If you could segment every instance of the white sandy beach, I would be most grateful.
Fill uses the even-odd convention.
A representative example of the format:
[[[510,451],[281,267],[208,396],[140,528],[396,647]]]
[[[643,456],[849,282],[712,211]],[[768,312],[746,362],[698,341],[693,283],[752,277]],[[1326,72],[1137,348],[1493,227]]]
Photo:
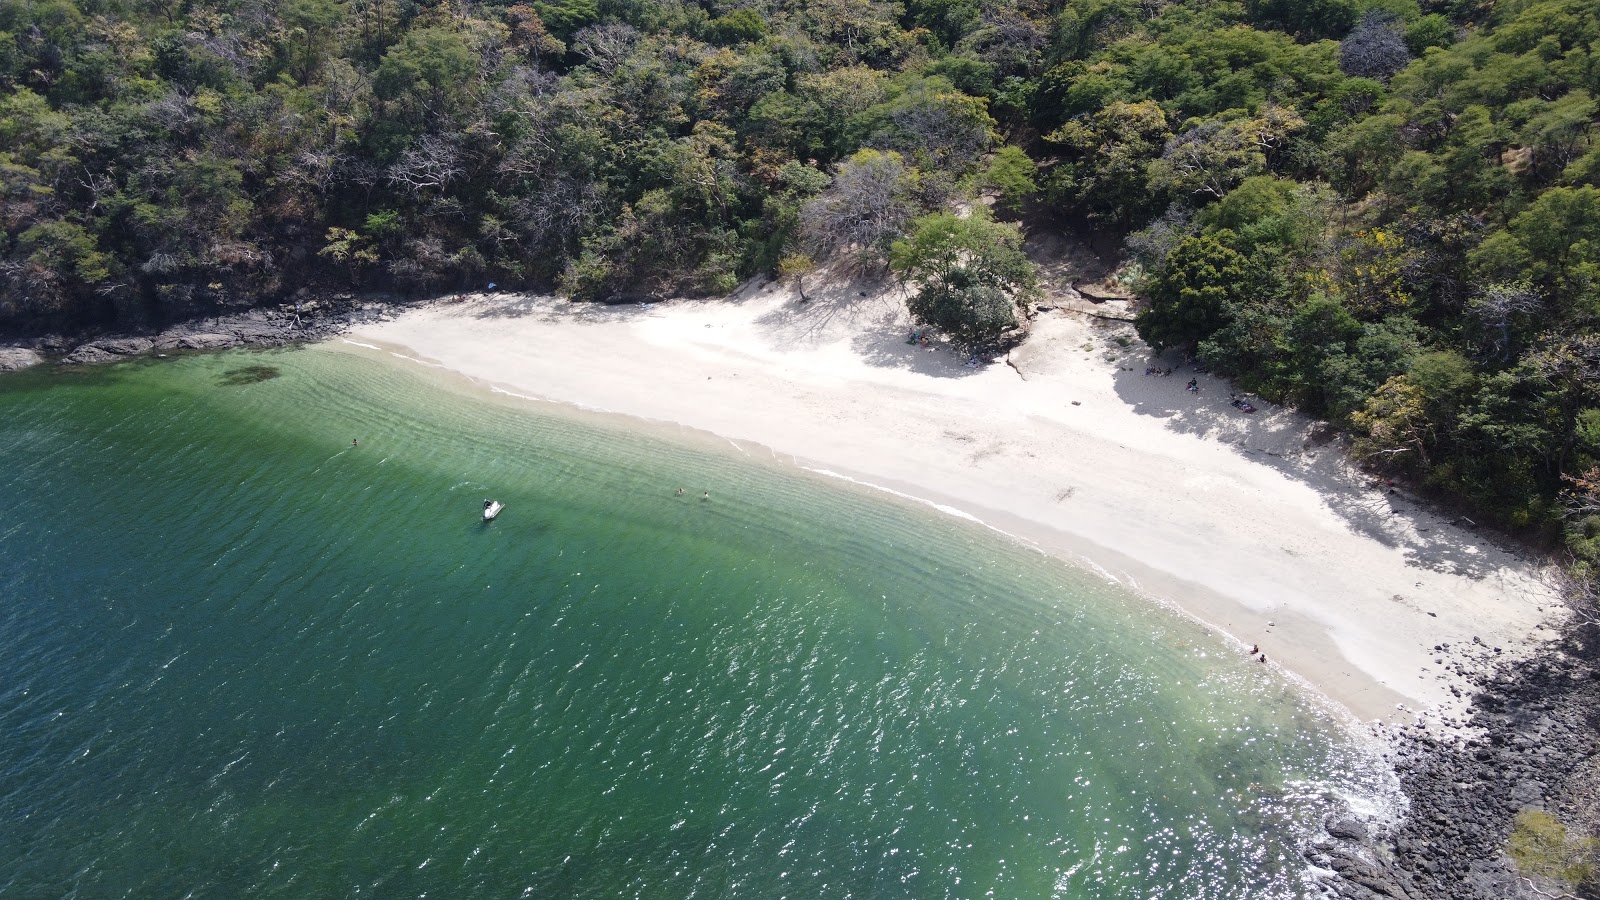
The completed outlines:
[[[1129,326],[1062,309],[1040,313],[1030,339],[1004,363],[969,369],[948,349],[907,345],[909,326],[900,299],[844,283],[821,289],[808,282],[808,304],[786,286],[753,284],[730,299],[606,307],[516,295],[476,295],[407,312],[393,321],[359,328],[346,339],[454,370],[492,388],[715,433],[744,450],[893,490],[959,511],[1177,606],[1265,654],[1365,720],[1410,724],[1419,712],[1435,723],[1461,709],[1434,646],[1447,643],[1465,650],[1475,636],[1510,653],[1525,650],[1560,610],[1557,595],[1530,565],[1350,469],[1336,443],[1318,445],[1309,421],[1262,403],[1254,416],[1230,408],[1226,383],[1201,374],[1199,395],[1184,391],[1192,372],[1179,367],[1169,378],[1143,375],[1151,357]]]

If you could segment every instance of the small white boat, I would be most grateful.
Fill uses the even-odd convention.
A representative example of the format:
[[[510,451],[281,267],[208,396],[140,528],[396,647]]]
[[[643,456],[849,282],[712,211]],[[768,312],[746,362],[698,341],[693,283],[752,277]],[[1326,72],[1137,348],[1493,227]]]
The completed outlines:
[[[483,521],[486,522],[493,520],[503,510],[504,506],[501,502],[487,499],[485,499],[482,514]]]

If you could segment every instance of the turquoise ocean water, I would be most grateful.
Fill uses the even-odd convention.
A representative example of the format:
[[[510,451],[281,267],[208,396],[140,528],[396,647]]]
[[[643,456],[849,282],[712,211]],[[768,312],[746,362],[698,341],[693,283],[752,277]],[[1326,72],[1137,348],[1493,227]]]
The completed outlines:
[[[1285,683],[1189,622],[975,525],[790,469],[466,389],[375,355],[316,348],[16,374],[0,380],[0,897],[1276,898],[1312,895],[1298,850],[1336,795],[1381,804],[1393,788],[1381,765]],[[508,503],[499,521],[482,526],[477,511],[487,495]]]

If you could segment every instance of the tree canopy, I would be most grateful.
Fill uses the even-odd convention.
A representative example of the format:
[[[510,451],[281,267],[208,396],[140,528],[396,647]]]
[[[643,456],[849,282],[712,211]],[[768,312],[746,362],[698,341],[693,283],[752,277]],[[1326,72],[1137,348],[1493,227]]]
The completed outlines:
[[[969,346],[992,341],[1017,324],[1016,306],[1031,297],[1038,281],[1034,265],[1021,250],[1022,236],[1018,226],[993,221],[978,212],[964,217],[941,212],[920,218],[912,224],[908,236],[892,244],[889,264],[899,278],[916,286],[907,306],[915,320],[938,328]]]

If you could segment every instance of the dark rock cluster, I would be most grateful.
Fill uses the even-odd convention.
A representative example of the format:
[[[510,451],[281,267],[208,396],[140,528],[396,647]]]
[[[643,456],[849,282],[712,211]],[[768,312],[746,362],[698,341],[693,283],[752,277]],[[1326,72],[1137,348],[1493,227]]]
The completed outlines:
[[[0,348],[0,371],[20,369],[52,360],[69,364],[112,362],[136,356],[187,351],[205,351],[241,347],[269,347],[320,340],[340,333],[353,325],[390,317],[396,305],[385,299],[375,300],[342,296],[274,307],[257,308],[234,314],[182,322],[150,334],[86,335],[71,337],[48,335],[17,340]]]
[[[1600,628],[1578,623],[1532,659],[1492,666],[1482,675],[1468,718],[1468,739],[1409,729],[1399,740],[1395,760],[1410,807],[1403,819],[1390,831],[1369,838],[1359,821],[1336,818],[1326,824],[1327,837],[1306,850],[1309,862],[1337,873],[1327,884],[1328,896],[1349,900],[1511,900],[1552,895],[1519,877],[1505,851],[1515,816],[1526,808],[1544,809],[1566,823],[1593,832],[1591,796],[1597,791],[1592,766],[1600,739]]]

